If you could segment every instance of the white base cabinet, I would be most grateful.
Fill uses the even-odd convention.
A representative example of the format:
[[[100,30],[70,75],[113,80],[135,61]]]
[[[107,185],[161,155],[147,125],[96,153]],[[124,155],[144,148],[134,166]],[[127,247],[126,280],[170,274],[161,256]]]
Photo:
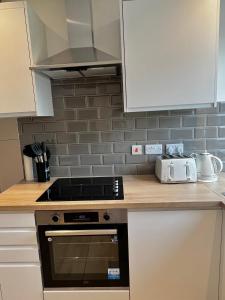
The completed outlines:
[[[130,274],[130,300],[214,300],[218,299],[220,258],[221,231],[222,223],[222,210],[194,210],[192,211],[134,211],[128,213],[129,252]]]
[[[35,224],[34,213],[12,212],[2,212],[0,215],[0,300],[43,300],[43,290],[40,265]]]
[[[42,283],[41,278],[40,265],[24,264],[11,264],[1,265],[0,263],[0,282],[1,294],[2,300],[43,300]]]
[[[222,237],[222,245],[221,258],[220,281],[220,295],[219,300],[225,300],[225,210],[223,210],[223,220]]]

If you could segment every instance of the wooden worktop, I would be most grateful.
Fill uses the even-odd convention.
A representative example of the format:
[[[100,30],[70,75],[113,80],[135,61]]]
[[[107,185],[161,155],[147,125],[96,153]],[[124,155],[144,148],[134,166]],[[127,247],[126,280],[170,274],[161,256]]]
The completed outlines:
[[[217,208],[225,206],[225,197],[221,194],[225,189],[225,175],[222,174],[218,182],[209,184],[198,183],[188,184],[161,184],[156,180],[154,176],[124,176],[124,200],[104,201],[79,201],[57,202],[35,202],[39,197],[52,183],[22,183],[15,185],[0,195],[0,211],[14,211],[55,210],[78,209],[97,209],[118,208],[141,209],[162,209],[181,208],[185,209],[192,208]]]

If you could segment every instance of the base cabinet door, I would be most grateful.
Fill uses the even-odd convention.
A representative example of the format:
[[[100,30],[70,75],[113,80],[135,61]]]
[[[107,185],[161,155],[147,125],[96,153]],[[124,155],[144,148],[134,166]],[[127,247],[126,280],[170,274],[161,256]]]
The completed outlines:
[[[220,295],[219,300],[225,300],[225,220],[225,209],[223,209],[223,222],[222,237],[221,260],[220,277]]]
[[[2,264],[0,267],[0,300],[43,300],[43,290],[42,286],[40,266],[33,264],[32,265],[28,264]]]
[[[129,252],[130,274],[130,300],[136,300],[214,300],[218,299],[221,237],[222,215],[221,210],[195,210],[191,211],[150,211],[128,212]]]

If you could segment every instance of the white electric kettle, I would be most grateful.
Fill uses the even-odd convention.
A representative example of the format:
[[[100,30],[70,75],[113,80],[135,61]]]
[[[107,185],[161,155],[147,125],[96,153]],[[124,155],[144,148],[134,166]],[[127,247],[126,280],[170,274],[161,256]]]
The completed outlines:
[[[223,170],[223,164],[221,160],[217,157],[209,153],[205,152],[200,154],[193,153],[192,155],[195,159],[196,160],[197,172],[198,181],[207,182],[212,182],[217,181],[219,173]]]

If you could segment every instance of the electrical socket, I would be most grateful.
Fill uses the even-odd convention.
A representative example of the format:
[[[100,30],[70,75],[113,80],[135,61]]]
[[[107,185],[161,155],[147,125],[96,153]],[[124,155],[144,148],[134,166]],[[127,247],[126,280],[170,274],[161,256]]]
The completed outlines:
[[[132,155],[142,155],[143,153],[143,146],[141,145],[132,145]]]
[[[179,143],[181,144],[167,144],[166,147],[166,153],[172,155],[179,154],[183,154],[184,150],[184,146],[183,143]]]
[[[150,154],[154,155],[152,154],[158,155],[162,154],[162,144],[151,144],[149,145],[145,145],[145,154]]]

